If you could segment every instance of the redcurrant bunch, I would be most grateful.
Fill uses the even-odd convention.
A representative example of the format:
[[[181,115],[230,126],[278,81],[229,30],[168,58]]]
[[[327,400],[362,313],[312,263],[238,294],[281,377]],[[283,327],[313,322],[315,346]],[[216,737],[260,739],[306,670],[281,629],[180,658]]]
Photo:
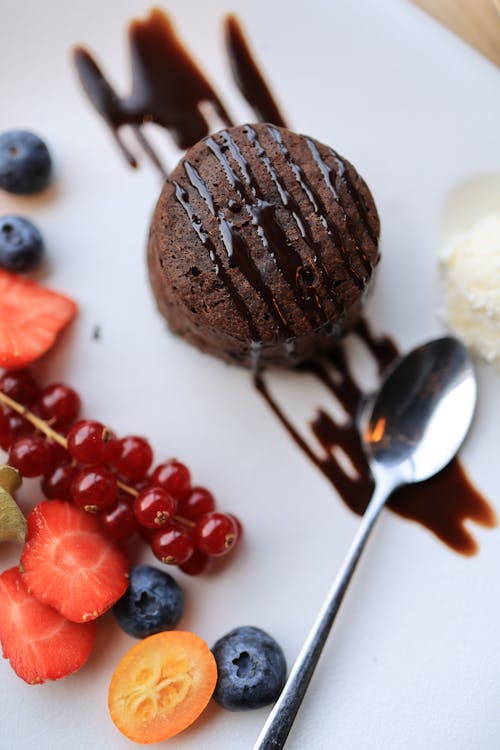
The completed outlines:
[[[61,382],[41,388],[27,369],[5,373],[0,379],[0,447],[9,452],[9,462],[25,477],[41,477],[42,492],[49,499],[60,499],[77,504],[88,512],[98,514],[103,530],[116,541],[125,541],[139,530],[148,542],[155,556],[164,563],[178,565],[185,573],[196,575],[205,570],[212,558],[226,555],[234,546],[242,534],[241,524],[235,516],[217,511],[213,494],[203,487],[193,486],[189,469],[177,459],[168,460],[150,470],[153,463],[153,450],[145,438],[134,435],[117,438],[113,432],[100,422],[79,418],[80,399],[76,391]]]

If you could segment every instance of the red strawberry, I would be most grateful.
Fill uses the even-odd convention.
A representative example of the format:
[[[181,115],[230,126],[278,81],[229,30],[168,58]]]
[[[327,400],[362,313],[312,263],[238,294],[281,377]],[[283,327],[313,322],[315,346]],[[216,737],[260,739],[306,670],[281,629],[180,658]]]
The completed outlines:
[[[68,621],[52,608],[40,602],[27,592],[18,568],[14,567],[0,575],[0,641],[2,645],[4,658],[9,659],[12,667],[19,677],[31,684],[62,678],[78,670],[88,660],[95,638],[97,624],[93,622],[77,624]]]
[[[94,619],[111,607],[124,594],[128,584],[128,562],[126,556],[108,540],[95,517],[74,505],[63,500],[43,501],[34,508],[28,516],[26,541],[21,558],[24,582],[28,590],[42,602],[52,606],[66,618],[79,623]]]
[[[8,369],[22,367],[42,356],[54,343],[58,332],[76,315],[77,307],[73,300],[54,291],[42,287],[36,283],[0,269],[0,366]]]

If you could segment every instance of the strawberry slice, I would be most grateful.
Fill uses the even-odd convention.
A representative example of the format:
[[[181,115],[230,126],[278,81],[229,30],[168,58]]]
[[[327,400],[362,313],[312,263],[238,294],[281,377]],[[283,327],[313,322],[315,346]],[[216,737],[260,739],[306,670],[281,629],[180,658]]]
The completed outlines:
[[[62,678],[76,671],[87,661],[92,649],[96,633],[96,622],[78,624],[67,620],[52,608],[40,602],[27,591],[18,568],[14,567],[0,575],[0,638],[4,658],[8,658],[16,674],[31,685]]]
[[[68,297],[43,287],[32,281],[0,269],[0,366],[9,369],[22,367],[39,358],[53,345],[60,330],[70,322],[77,312],[76,303]]]
[[[28,591],[44,603],[52,606],[69,620],[79,623],[94,619],[111,607],[124,594],[128,584],[128,562],[125,554],[108,540],[95,517],[69,502],[54,500],[42,502],[34,508],[28,516],[26,541],[21,558],[24,582]]]

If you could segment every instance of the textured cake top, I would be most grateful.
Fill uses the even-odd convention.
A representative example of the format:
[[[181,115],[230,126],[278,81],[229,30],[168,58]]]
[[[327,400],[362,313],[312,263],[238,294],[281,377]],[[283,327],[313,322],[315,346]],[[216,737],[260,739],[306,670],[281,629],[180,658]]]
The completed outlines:
[[[206,329],[205,335],[219,334],[224,340],[250,341],[255,350],[285,346],[291,359],[301,359],[299,338],[318,335],[339,336],[350,314],[364,292],[378,258],[379,219],[369,190],[352,165],[331,149],[310,138],[267,124],[237,126],[202,140],[189,151],[167,181],[157,207],[150,242],[150,268],[156,296],[172,327],[189,337],[189,328]],[[184,323],[171,317],[185,315]]]

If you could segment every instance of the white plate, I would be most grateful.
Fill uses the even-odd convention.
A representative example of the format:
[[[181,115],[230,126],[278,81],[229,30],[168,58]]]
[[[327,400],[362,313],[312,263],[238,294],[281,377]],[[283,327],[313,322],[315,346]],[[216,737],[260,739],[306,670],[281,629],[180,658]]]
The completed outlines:
[[[129,73],[124,34],[127,20],[148,10],[147,0],[89,0],[69,3],[58,0],[3,0],[0,16],[0,68],[2,72],[0,128],[27,127],[46,135],[57,161],[57,184],[43,199],[0,196],[0,211],[31,215],[45,233],[51,261],[39,278],[79,300],[80,316],[43,365],[44,379],[72,383],[83,396],[85,411],[124,434],[137,431],[150,437],[159,459],[174,454],[186,460],[197,481],[215,490],[221,507],[237,512],[245,524],[245,542],[221,574],[198,579],[182,577],[189,603],[181,625],[212,642],[237,624],[256,624],[276,635],[291,664],[358,522],[337,499],[331,488],[292,444],[251,385],[249,374],[198,353],[166,332],[148,287],[143,254],[149,218],[159,190],[158,178],[149,164],[135,173],[127,167],[83,95],[70,62],[70,46],[79,41],[91,47],[120,90]],[[500,173],[500,74],[496,68],[403,0],[289,3],[239,0],[230,4],[240,17],[293,128],[331,144],[356,164],[373,190],[381,214],[383,258],[369,312],[377,329],[391,332],[405,349],[440,332],[436,255],[440,213],[448,194],[460,183],[478,175]],[[500,647],[499,532],[474,530],[482,548],[472,560],[455,555],[420,527],[387,513],[382,519],[340,617],[289,740],[289,750],[325,748],[356,749],[497,750],[499,742]],[[131,641],[108,615],[101,624],[95,651],[84,670],[64,682],[28,687],[1,660],[0,722],[3,747],[15,749],[130,748],[108,718],[105,696],[112,669]],[[222,52],[221,19],[229,5],[222,1],[171,0],[169,7],[181,34],[240,121],[250,117],[234,90]],[[480,411],[463,456],[468,471],[495,506],[499,506],[498,470],[499,380],[493,371],[480,367]],[[229,750],[251,747],[268,711],[232,714],[211,705],[202,719],[170,744],[179,749]],[[18,550],[6,545],[0,549],[1,569],[16,563]],[[322,395],[303,392],[291,385],[299,407],[307,399],[315,405]],[[40,499],[35,484],[24,492],[27,506]],[[102,328],[101,341],[91,339],[95,324]]]

